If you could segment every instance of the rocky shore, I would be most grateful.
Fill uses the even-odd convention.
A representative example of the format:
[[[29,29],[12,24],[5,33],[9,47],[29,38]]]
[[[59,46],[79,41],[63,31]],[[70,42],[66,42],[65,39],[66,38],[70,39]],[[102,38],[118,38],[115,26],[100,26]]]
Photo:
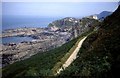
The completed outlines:
[[[44,28],[45,29],[41,28],[23,28],[19,29],[15,29],[4,31],[1,37],[5,37],[20,36],[28,36],[33,38],[33,40],[31,41],[24,41],[17,44],[15,43],[1,44],[0,47],[1,45],[0,52],[1,57],[2,55],[1,61],[2,59],[2,65],[5,66],[7,65],[15,62],[18,61],[28,58],[33,55],[37,53],[44,52],[46,51],[54,48],[60,46],[65,43],[71,38],[71,34],[67,32],[55,31],[57,32]]]
[[[23,41],[19,43],[13,43],[1,44],[0,46],[1,46],[0,50],[0,54],[2,57],[0,58],[2,61],[1,65],[5,66],[12,63],[28,58],[33,55],[35,54],[44,52],[57,47],[60,46],[65,43],[69,41],[74,38],[78,37],[79,36],[83,33],[95,27],[98,22],[97,20],[87,18],[79,19],[71,18],[68,17],[63,19],[55,21],[49,24],[48,27],[44,28],[25,28],[11,29],[3,31],[1,35],[0,34],[0,38],[11,37],[15,36],[24,37],[28,36],[33,38],[33,40],[31,41]]]
[[[43,32],[45,30],[42,28],[19,28],[17,29],[11,29],[3,31],[1,35],[0,33],[0,38],[3,37],[17,36],[19,36],[23,35],[23,36],[35,34]]]

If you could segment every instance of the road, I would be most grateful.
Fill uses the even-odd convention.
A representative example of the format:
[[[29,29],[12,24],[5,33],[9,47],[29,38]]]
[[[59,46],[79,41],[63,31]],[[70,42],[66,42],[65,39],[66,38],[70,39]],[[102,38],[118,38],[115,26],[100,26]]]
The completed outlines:
[[[70,56],[62,66],[60,69],[58,69],[57,73],[54,75],[56,75],[60,74],[61,70],[62,72],[64,68],[65,71],[65,67],[66,68],[75,60],[80,49],[82,45],[82,44],[87,37],[87,36],[83,38],[78,44],[76,48]]]

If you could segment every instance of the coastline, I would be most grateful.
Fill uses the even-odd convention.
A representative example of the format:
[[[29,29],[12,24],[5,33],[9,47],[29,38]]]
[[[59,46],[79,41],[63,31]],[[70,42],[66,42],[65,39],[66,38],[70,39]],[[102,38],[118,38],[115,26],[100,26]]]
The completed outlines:
[[[9,64],[11,64],[17,61],[23,60],[32,56],[32,55],[36,55],[35,54],[44,52],[57,47],[62,45],[63,44],[67,42],[66,40],[70,38],[71,36],[71,34],[67,32],[65,33],[67,34],[62,34],[65,32],[57,31],[58,32],[54,31],[50,31],[49,29],[43,28],[20,28],[18,29],[12,29],[4,31],[1,37],[1,38],[14,37],[16,36],[21,37],[30,37],[34,39],[35,40],[27,41],[28,40],[15,44],[17,43],[9,43],[5,45],[6,44],[1,44],[2,48],[0,50],[0,55],[2,56],[1,60],[2,58],[2,63],[3,67]]]

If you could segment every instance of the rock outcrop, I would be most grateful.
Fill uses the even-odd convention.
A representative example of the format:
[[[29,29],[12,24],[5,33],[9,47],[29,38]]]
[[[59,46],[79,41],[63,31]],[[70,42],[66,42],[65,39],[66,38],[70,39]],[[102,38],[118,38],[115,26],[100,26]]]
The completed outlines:
[[[99,22],[99,21],[94,19],[88,18],[84,17],[86,18],[79,19],[70,17],[68,17],[58,20],[54,21],[48,25],[49,30],[54,31],[60,30],[63,31],[71,32],[73,38],[75,38],[82,34],[83,33],[95,27],[97,27],[97,26]]]
[[[57,20],[49,24],[50,25],[46,28],[26,28],[12,29],[4,31],[1,37],[5,37],[20,36],[28,36],[33,38],[35,40],[29,41],[24,41],[17,44],[15,43],[11,43],[3,45],[3,49],[1,50],[0,51],[1,55],[2,53],[4,54],[2,60],[3,58],[3,66],[10,64],[16,61],[22,60],[26,58],[28,58],[33,55],[37,53],[46,51],[62,45],[63,44],[69,41],[74,38],[78,37],[79,36],[83,33],[89,31],[90,29],[94,29],[98,24],[99,22],[97,20],[86,18],[79,19],[68,17],[60,20]],[[10,59],[8,58],[11,57]]]
[[[33,38],[33,40],[31,41],[26,41],[28,40],[18,43],[11,43],[1,44],[0,55],[3,57],[1,58],[3,62],[2,61],[3,66],[6,66],[7,65],[15,62],[18,61],[28,58],[33,55],[37,53],[44,52],[57,47],[60,46],[65,43],[68,42],[71,36],[71,34],[67,32],[55,31],[57,32],[53,31],[49,31],[45,29],[36,28],[32,29],[34,28],[28,28],[22,29],[23,28],[19,29],[15,29],[3,31],[5,32],[3,33],[4,37],[15,36],[28,36]],[[21,32],[26,32],[23,34],[21,34]],[[9,35],[4,35],[5,34],[7,33]],[[14,35],[15,34],[17,35]]]
[[[23,36],[35,34],[40,33],[44,31],[44,29],[40,28],[20,28],[16,29],[11,29],[3,31],[1,35],[0,33],[0,38],[3,37],[17,36]]]

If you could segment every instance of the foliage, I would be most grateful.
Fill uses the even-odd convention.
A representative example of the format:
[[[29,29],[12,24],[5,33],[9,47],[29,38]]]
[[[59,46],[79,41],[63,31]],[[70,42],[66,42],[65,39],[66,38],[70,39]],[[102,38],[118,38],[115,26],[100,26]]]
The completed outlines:
[[[72,18],[72,21],[68,21],[70,20],[70,17],[68,17],[58,20],[54,21],[48,25],[50,27],[55,26],[59,27],[63,27],[76,26],[76,25],[81,26],[84,28],[85,26],[89,24],[91,27],[98,25],[99,21],[94,19],[84,18],[80,19]],[[75,21],[78,21],[76,24]]]
[[[76,42],[78,39],[77,37],[76,39],[74,39],[67,43],[62,45],[63,46],[54,49],[47,52],[41,53],[39,53],[25,60],[20,61],[7,66],[2,69],[3,74],[3,78],[7,78],[10,77],[8,78],[17,77],[23,76],[21,77],[26,76],[47,76],[51,74],[50,71],[56,63],[57,62],[67,53]]]
[[[119,53],[120,45],[120,33],[119,35],[120,27],[120,5],[117,10],[111,15],[106,18],[100,25],[100,29],[89,36],[88,37],[83,44],[81,49],[78,55],[79,57],[64,71],[59,75],[59,77],[68,76],[76,76],[90,78],[120,78],[120,74],[119,76],[120,70],[120,51]]]

